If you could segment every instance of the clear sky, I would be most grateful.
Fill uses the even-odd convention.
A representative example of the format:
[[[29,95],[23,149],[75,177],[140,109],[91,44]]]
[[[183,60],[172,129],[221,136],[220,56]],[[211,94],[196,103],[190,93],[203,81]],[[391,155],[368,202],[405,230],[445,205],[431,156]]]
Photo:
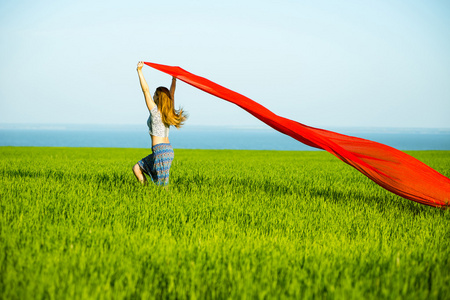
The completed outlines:
[[[293,0],[267,1],[263,0],[191,1],[91,1],[47,1],[1,0],[0,5],[0,123],[77,124],[145,124],[148,115],[136,73],[136,65],[139,60],[179,66],[193,73],[210,79],[249,97],[282,116],[316,127],[401,127],[450,128],[450,1],[401,1],[391,0],[369,1],[297,1]],[[190,115],[188,122],[193,125],[261,126],[260,122],[236,106],[179,82],[175,99]],[[171,83],[169,76],[145,66],[144,72],[151,89]]]

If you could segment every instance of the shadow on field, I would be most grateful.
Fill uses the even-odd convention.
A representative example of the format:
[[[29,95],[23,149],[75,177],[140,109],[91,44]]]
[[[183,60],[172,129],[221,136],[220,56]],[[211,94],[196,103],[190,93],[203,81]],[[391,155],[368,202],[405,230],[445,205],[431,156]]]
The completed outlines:
[[[408,213],[416,216],[425,213],[431,213],[433,214],[441,210],[424,205],[415,202],[390,193],[384,196],[385,192],[380,195],[362,191],[356,189],[343,191],[330,186],[323,188],[313,186],[307,187],[307,189],[312,198],[321,198],[325,201],[331,203],[363,210],[366,206],[376,210],[381,213],[394,210]],[[378,190],[383,188],[377,186]]]
[[[327,202],[331,203],[355,208],[359,207],[362,209],[368,206],[375,209],[379,212],[382,213],[388,210],[404,211],[416,215],[424,212],[425,206],[416,203],[398,196],[394,195],[387,197],[369,194],[364,192],[360,192],[356,190],[340,191],[331,186],[325,188],[309,187],[308,191],[312,198],[320,198]]]
[[[227,189],[237,193],[246,194],[263,193],[269,195],[271,199],[287,196],[296,195],[303,201],[323,201],[339,205],[362,209],[368,206],[375,209],[381,213],[392,210],[403,211],[415,215],[422,214],[429,211],[428,207],[400,197],[393,194],[385,196],[383,194],[377,195],[355,189],[342,190],[337,188],[332,185],[321,187],[314,186],[309,183],[303,184],[282,183],[267,179],[260,181],[250,180],[247,178],[238,178],[234,177],[215,179],[208,178],[205,176],[194,176],[189,178],[183,177],[171,182],[179,187],[188,187],[187,190],[191,190],[189,187],[195,186],[200,189],[205,186],[215,189]]]
[[[95,183],[102,184],[106,183],[125,184],[129,181],[129,176],[126,174],[119,174],[102,172],[89,174],[83,173],[68,173],[63,171],[55,170],[43,170],[39,171],[19,170],[6,170],[2,173],[4,177],[17,178],[40,178],[49,180],[64,181],[70,181],[85,182],[90,184]]]
[[[5,177],[18,178],[51,178],[60,179],[65,177],[65,173],[61,171],[54,170],[42,171],[44,170],[38,171],[31,171],[26,169],[23,169],[19,170],[6,170],[3,172]]]
[[[294,195],[300,198],[301,201],[323,201],[339,205],[356,208],[363,208],[369,206],[381,213],[394,210],[407,212],[416,215],[427,213],[436,213],[439,209],[431,208],[402,198],[393,194],[388,196],[376,195],[354,189],[341,190],[331,185],[323,187],[319,187],[309,183],[302,184],[289,182],[276,182],[268,178],[261,180],[249,180],[249,178],[225,177],[212,179],[200,174],[195,174],[194,176],[186,177],[179,177],[172,181],[171,185],[175,187],[180,191],[191,192],[195,193],[201,191],[206,187],[212,189],[228,189],[234,193],[239,194],[253,194],[258,192],[269,195],[271,199],[276,199],[280,197]],[[27,178],[41,178],[45,180],[52,180],[66,182],[80,181],[92,185],[112,185],[116,187],[120,185],[127,185],[130,183],[128,175],[102,172],[89,174],[83,173],[69,173],[58,170],[45,170],[35,171],[16,169],[14,170],[3,170],[3,177],[16,178],[14,179]]]

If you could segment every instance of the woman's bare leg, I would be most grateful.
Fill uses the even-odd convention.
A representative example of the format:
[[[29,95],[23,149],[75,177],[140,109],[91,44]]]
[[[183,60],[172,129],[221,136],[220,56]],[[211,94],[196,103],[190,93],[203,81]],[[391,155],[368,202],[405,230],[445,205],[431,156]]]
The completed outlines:
[[[139,182],[142,184],[146,184],[147,182],[147,180],[140,167],[139,164],[135,164],[132,169],[134,174]]]

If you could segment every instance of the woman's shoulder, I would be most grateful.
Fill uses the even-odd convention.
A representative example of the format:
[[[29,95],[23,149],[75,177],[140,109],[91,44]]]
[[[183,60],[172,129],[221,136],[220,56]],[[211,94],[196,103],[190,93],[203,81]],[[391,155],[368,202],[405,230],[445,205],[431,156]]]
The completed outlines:
[[[156,106],[151,109],[153,110],[150,110],[150,116],[155,119],[160,119],[162,118],[161,113],[157,106]]]
[[[155,105],[150,111],[151,114],[155,114],[159,112],[157,105]]]

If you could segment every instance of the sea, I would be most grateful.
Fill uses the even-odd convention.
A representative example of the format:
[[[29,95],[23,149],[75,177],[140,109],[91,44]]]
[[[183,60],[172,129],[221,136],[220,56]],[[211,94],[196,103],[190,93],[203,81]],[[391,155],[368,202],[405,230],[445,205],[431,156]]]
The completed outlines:
[[[26,146],[69,147],[151,148],[151,143],[146,124],[140,125],[67,125],[0,124],[0,146]],[[199,126],[187,126],[179,130],[172,128],[170,132],[170,140],[173,147],[177,149],[225,149],[248,150],[277,150],[312,151],[316,150],[268,127]],[[323,128],[325,129],[378,142],[402,150],[450,150],[450,128],[435,129],[431,128]]]

